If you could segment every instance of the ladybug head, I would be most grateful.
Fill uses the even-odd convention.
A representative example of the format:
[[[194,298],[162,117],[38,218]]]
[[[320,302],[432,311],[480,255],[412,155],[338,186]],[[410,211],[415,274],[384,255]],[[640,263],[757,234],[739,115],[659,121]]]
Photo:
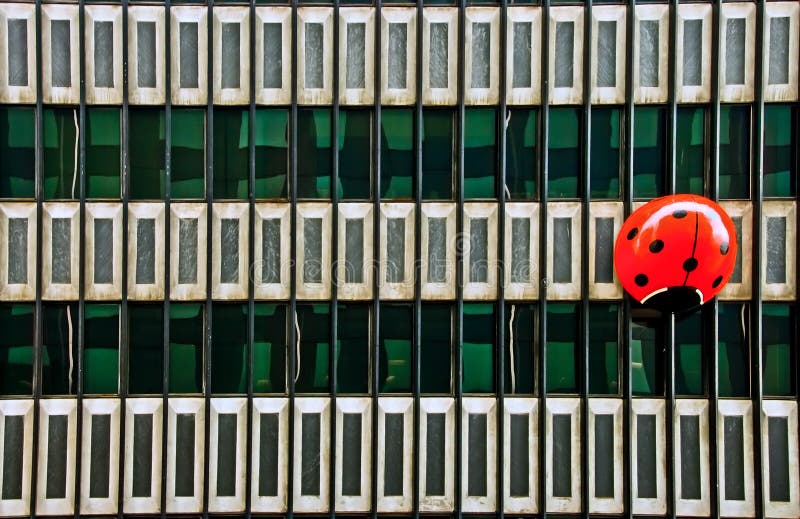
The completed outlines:
[[[719,205],[708,199],[695,195],[672,195],[653,200],[636,210],[624,223],[617,238],[614,253],[615,270],[623,286],[632,298],[646,306],[670,313],[680,313],[691,310],[712,299],[726,284],[734,269],[737,251],[735,228],[731,219]]]

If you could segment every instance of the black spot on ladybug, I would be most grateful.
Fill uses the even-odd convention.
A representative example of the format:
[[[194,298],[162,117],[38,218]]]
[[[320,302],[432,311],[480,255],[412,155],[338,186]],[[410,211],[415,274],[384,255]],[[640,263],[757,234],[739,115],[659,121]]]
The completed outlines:
[[[650,243],[649,248],[649,250],[653,253],[657,253],[661,251],[664,247],[664,243],[662,240],[658,239]]]
[[[683,269],[687,272],[691,272],[697,268],[698,264],[698,262],[696,258],[690,257],[683,264]]]
[[[687,216],[687,214],[688,214],[686,210],[675,210],[672,214],[674,218],[681,219]]]
[[[649,280],[647,276],[644,274],[638,274],[635,278],[635,282],[638,286],[643,287],[647,284]]]
[[[721,283],[723,279],[723,277],[722,276],[718,276],[713,282],[712,284],[712,288],[717,288]]]
[[[631,240],[636,237],[636,236],[638,233],[638,229],[639,228],[635,227],[631,229],[627,235],[627,239],[630,240]]]
[[[723,242],[720,246],[720,252],[722,255],[726,255],[728,253],[729,249],[729,243],[727,242]]]

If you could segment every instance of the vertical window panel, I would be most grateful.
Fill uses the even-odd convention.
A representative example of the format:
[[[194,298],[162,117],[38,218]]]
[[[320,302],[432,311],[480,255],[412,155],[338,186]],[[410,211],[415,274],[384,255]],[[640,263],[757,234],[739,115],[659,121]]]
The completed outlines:
[[[663,195],[666,188],[666,150],[667,112],[665,108],[637,107],[634,114],[634,168],[633,173],[634,181],[634,197],[648,199]]]
[[[414,114],[412,109],[393,108],[381,110],[381,134],[380,138],[381,154],[381,199],[410,199],[414,192],[414,173],[415,169],[414,142]]]
[[[87,198],[119,199],[121,194],[121,137],[120,110],[116,108],[88,108],[86,112],[85,161],[85,190]]]
[[[572,108],[554,108],[549,111],[551,137],[548,150],[550,167],[547,187],[550,198],[577,198],[580,192],[579,177],[582,149],[580,136],[582,121],[580,110]]]
[[[464,132],[464,198],[494,198],[497,172],[496,152],[497,148],[497,111],[492,108],[470,108],[465,111]]]
[[[251,51],[249,9],[242,7],[215,7],[214,12],[214,40],[213,44],[214,72],[214,103],[219,104],[246,104],[250,97],[250,76],[249,72]],[[280,52],[279,46],[276,52]]]
[[[305,104],[328,104],[332,101],[333,65],[332,55],[334,51],[333,47],[332,28],[333,22],[332,9],[325,7],[302,7],[298,11],[299,48],[303,51],[298,53],[298,102]]]
[[[249,258],[248,241],[249,231],[248,205],[243,203],[232,203],[228,204],[218,203],[213,206],[212,238],[212,296],[216,299],[246,299],[248,290],[250,262]]]
[[[531,105],[540,103],[541,73],[541,53],[536,51],[536,44],[541,32],[541,11],[538,7],[514,5],[507,8],[506,13],[507,19],[505,36],[507,49],[505,66],[506,82],[506,102],[510,105]]]
[[[14,106],[2,106],[0,110],[0,198],[33,198],[35,190],[34,176],[35,172],[35,115],[34,108]]]
[[[423,74],[423,103],[427,105],[455,105],[457,100],[457,49],[460,44],[457,25],[458,9],[447,7],[430,7],[423,10],[422,56],[427,56],[422,70]]]
[[[624,128],[622,121],[622,109],[616,108],[597,107],[592,109],[591,140],[591,161],[590,188],[591,198],[603,198],[618,199],[620,195],[621,149],[622,132]]]
[[[676,94],[678,103],[700,103],[710,101],[711,87],[711,66],[712,10],[710,5],[702,4],[685,4],[678,7],[678,18],[676,30],[676,83],[680,86]]]
[[[368,204],[347,203],[338,205],[339,216],[338,221],[338,232],[339,238],[337,256],[337,278],[338,294],[340,299],[365,299],[372,297],[374,268],[373,255],[373,242],[374,238],[372,205]],[[401,240],[398,245],[404,246]]]
[[[416,56],[417,34],[416,9],[405,7],[384,7],[381,11],[381,57],[380,61],[381,89],[381,104],[386,105],[406,105],[414,102],[416,97]]]
[[[507,115],[506,132],[506,146],[507,150],[506,165],[506,175],[504,189],[507,189],[507,196],[512,199],[533,199],[537,197],[538,163],[538,111],[534,109],[515,109],[509,111]]]
[[[768,197],[793,197],[795,193],[795,187],[797,172],[797,161],[793,159],[792,151],[798,144],[798,138],[800,130],[800,118],[797,110],[788,105],[769,104],[764,107],[764,120],[763,163],[764,172],[763,187],[763,196]]]
[[[465,36],[465,74],[466,80],[465,103],[469,105],[477,105],[496,104],[499,99],[499,72],[500,12],[497,8],[485,7],[467,7],[465,14],[466,19]]]
[[[412,306],[408,304],[382,304],[380,309],[379,338],[379,369],[378,390],[382,393],[407,393],[411,391],[412,361],[412,328],[408,325],[413,322]]]
[[[43,95],[43,103],[64,104],[76,104],[80,101],[79,74],[79,64],[78,53],[82,51],[79,46],[78,6],[56,5],[48,5],[43,8],[41,24],[42,32],[41,47],[47,51],[42,53]]]
[[[0,300],[13,301],[34,300],[36,295],[37,271],[36,239],[37,219],[35,204],[31,203],[8,203],[0,205],[0,233],[5,237],[0,246],[0,265],[4,271],[0,278]]]
[[[423,111],[422,135],[422,168],[423,184],[418,189],[422,190],[422,199],[449,199],[453,196],[454,140],[454,127],[453,112],[446,110],[434,110],[430,109]]]
[[[0,339],[0,380],[0,395],[7,396],[23,395],[28,396],[33,395],[33,329],[34,307],[30,304],[0,304],[0,323],[5,331]],[[2,499],[7,499],[4,490]]]
[[[128,306],[128,393],[133,394],[161,394],[163,387],[163,367],[164,307],[160,304],[147,305],[143,304],[133,304]]]
[[[755,5],[744,3],[732,3],[722,7],[720,15],[721,19],[720,35],[720,101],[725,102],[747,102],[754,100],[755,42],[755,35],[756,13]],[[764,65],[764,75],[768,75],[768,64]],[[764,40],[764,46],[768,46],[768,41]],[[760,50],[763,56],[764,50]]]
[[[166,77],[165,44],[166,40],[165,27],[165,10],[155,6],[136,5],[128,8],[128,45],[129,103],[134,104],[163,104],[165,100],[165,81]],[[131,139],[135,136],[135,132],[131,131]]]
[[[85,297],[90,300],[104,300],[117,299],[121,298],[122,276],[122,208],[119,204],[101,203],[86,204],[86,219],[84,231],[85,237],[84,249],[85,265]]]
[[[177,6],[170,10],[171,75],[171,102],[176,105],[199,105],[207,103],[208,75],[208,61],[209,43],[207,38],[208,30],[208,10],[201,7],[187,6]],[[216,32],[220,34],[221,30]]]
[[[626,52],[633,52],[633,49],[627,49],[626,30],[626,10],[616,6],[598,6],[592,13],[593,34],[592,57],[592,103],[619,103],[624,102],[625,83],[624,78],[625,58]]]
[[[28,4],[6,4],[0,7],[0,22],[3,34],[2,44],[4,49],[4,68],[0,75],[0,103],[34,103],[36,99],[37,73],[35,49],[36,31],[36,15],[35,6]]]
[[[290,82],[292,71],[291,57],[292,39],[292,33],[290,25],[291,13],[291,8],[287,6],[257,6],[255,12],[255,39],[251,52],[255,52],[255,96],[257,104],[287,104],[291,101],[290,90]],[[249,64],[243,70],[248,70]]]
[[[374,36],[375,32],[374,9],[367,7],[346,7],[339,10],[339,29],[340,35],[338,53],[340,57],[338,74],[340,87],[339,98],[340,103],[347,105],[368,105],[373,103],[374,95],[375,60],[374,55],[375,49]]]
[[[120,104],[122,100],[122,9],[118,6],[106,6],[88,5],[86,9],[85,39],[86,55],[85,65],[86,71],[86,98],[88,104]]]
[[[206,296],[206,280],[207,258],[205,250],[207,231],[207,206],[203,203],[191,204],[171,204],[170,229],[170,297],[174,300],[204,300]]]

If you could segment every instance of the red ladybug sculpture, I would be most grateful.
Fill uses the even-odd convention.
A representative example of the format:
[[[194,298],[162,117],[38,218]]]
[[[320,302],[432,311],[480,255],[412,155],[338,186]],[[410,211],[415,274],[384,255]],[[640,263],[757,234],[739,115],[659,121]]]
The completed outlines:
[[[645,305],[665,312],[678,313],[691,310],[712,299],[726,284],[734,269],[737,251],[735,227],[730,217],[718,204],[702,196],[682,194],[667,196],[652,200],[631,214],[622,227],[616,241],[614,253],[615,270],[623,286],[633,299]]]

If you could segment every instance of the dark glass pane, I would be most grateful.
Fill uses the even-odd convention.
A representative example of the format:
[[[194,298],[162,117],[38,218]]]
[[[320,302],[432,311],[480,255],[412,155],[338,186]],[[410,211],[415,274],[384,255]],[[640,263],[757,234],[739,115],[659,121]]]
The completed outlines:
[[[23,462],[25,455],[24,415],[7,415],[2,419],[3,429],[2,442],[3,440],[4,451],[0,457],[2,461],[2,486],[0,490],[0,498],[4,500],[12,500],[22,499],[23,475]]]
[[[651,198],[663,195],[665,191],[666,145],[666,132],[667,112],[665,108],[657,107],[636,107],[634,111],[634,163],[633,170],[634,198]]]
[[[620,195],[620,174],[621,108],[592,107],[591,116],[592,120],[591,129],[591,168],[590,175],[591,197],[599,199],[618,199]]]
[[[199,31],[197,22],[179,22],[179,57],[180,61],[179,80],[179,84],[180,88],[198,88],[199,71],[198,62],[198,41]]]
[[[346,74],[345,87],[348,89],[363,89],[365,85],[365,46],[366,24],[362,22],[358,23],[346,23]]]
[[[205,192],[205,110],[199,109],[173,109],[171,113],[171,197],[176,198],[204,198]]]
[[[699,396],[704,394],[703,377],[703,332],[702,313],[698,310],[688,316],[676,319],[675,326],[675,390],[677,395]]]
[[[257,109],[255,117],[255,184],[254,189],[256,198],[283,198],[287,196],[288,176],[288,114],[286,109]]]
[[[533,394],[535,386],[535,345],[539,343],[537,338],[538,322],[538,309],[536,304],[507,304],[506,309],[506,339],[507,345],[504,349],[505,363],[505,379],[504,386],[506,394]]]
[[[248,195],[249,160],[249,111],[245,109],[225,109],[215,108],[213,120],[214,140],[213,161],[214,195],[214,199],[245,199]]]
[[[9,285],[16,284],[26,284],[28,281],[28,234],[29,218],[16,218],[10,217],[7,221],[7,282]]]
[[[0,198],[33,198],[35,194],[35,121],[33,108],[18,106],[0,106]]]
[[[513,69],[512,88],[530,88],[532,83],[531,57],[533,48],[532,43],[532,22],[528,21],[522,21],[518,22],[512,22],[513,38]]]
[[[723,105],[720,110],[719,133],[719,198],[724,199],[748,199],[750,194],[750,156],[751,152],[750,143],[751,134],[750,106],[739,106]]]
[[[143,88],[155,88],[157,84],[156,77],[156,21],[137,21],[136,26],[137,34],[136,38],[137,44],[137,79],[138,87]]]
[[[790,45],[790,26],[791,24],[789,16],[769,16],[769,42],[768,84],[785,84],[789,83],[789,67]]]
[[[300,353],[297,362],[297,373],[288,375],[296,377],[296,391],[300,393],[330,393],[330,388],[330,341],[331,332],[330,323],[330,307],[326,304],[297,304],[297,326],[299,330]]]
[[[284,393],[286,385],[287,325],[287,308],[285,304],[273,304],[259,303],[254,305],[254,326],[253,351],[253,391],[259,393]]]
[[[744,85],[745,81],[745,50],[746,28],[746,19],[741,17],[735,18],[726,18],[726,24],[725,75],[725,84],[730,85]]]
[[[84,333],[83,388],[85,393],[100,394],[112,394],[118,392],[119,357],[120,326],[119,321],[119,306],[115,304],[87,304],[84,309],[85,320]]]
[[[464,392],[481,393],[493,392],[495,385],[495,376],[494,361],[496,341],[496,333],[495,310],[493,304],[467,303],[463,305],[463,332],[462,357],[463,363],[462,370],[462,388]]]
[[[240,220],[236,218],[222,218],[220,222],[220,234],[219,238],[221,242],[220,283],[239,283],[239,238],[240,231],[239,226]]]
[[[129,152],[130,166],[130,197],[135,200],[148,199],[163,199],[165,195],[165,157],[166,143],[165,110],[161,108],[137,107],[129,108],[129,131],[128,138],[130,150],[135,150],[134,154]]]
[[[578,314],[578,305],[574,303],[552,303],[547,306],[547,343],[546,376],[548,393],[574,393],[578,391],[577,365],[578,361],[577,348],[579,315]]]
[[[552,452],[552,491],[554,497],[572,497],[572,422],[570,414],[554,414],[552,417],[552,438],[550,439]]]
[[[120,190],[121,139],[120,134],[120,111],[115,108],[88,108],[86,114],[87,130],[86,143],[86,160],[85,164],[86,178],[86,197],[91,198],[120,198]]]
[[[676,192],[685,193],[702,194],[704,191],[703,186],[706,161],[705,156],[705,109],[696,107],[679,107],[677,111],[676,132]]]
[[[322,23],[316,23],[304,22],[305,35],[304,56],[305,57],[304,76],[304,88],[312,89],[320,89],[324,87],[323,69],[324,49],[324,28]]]
[[[495,198],[495,181],[497,173],[497,137],[497,114],[494,108],[471,108],[465,110],[464,131],[464,198]]]
[[[702,69],[703,63],[702,59],[703,49],[703,18],[698,19],[688,19],[683,22],[683,71],[682,86],[701,86],[702,82]]]
[[[68,414],[55,414],[49,416],[46,421],[48,431],[46,477],[46,499],[62,499],[66,498],[67,478],[67,466]]]
[[[28,56],[32,49],[28,50],[28,20],[17,18],[7,18],[7,37],[8,51],[7,56],[8,60],[7,64],[8,72],[8,86],[28,86],[28,79],[29,75],[28,64]]]
[[[33,395],[33,360],[34,328],[34,304],[1,304],[0,309],[0,327],[3,331],[0,335],[0,396]]]
[[[631,377],[632,391],[634,395],[663,395],[664,381],[664,356],[665,347],[663,343],[663,332],[658,323],[641,323],[633,322],[631,328],[631,343],[630,347]]]
[[[164,310],[162,305],[152,305],[130,304],[128,308],[128,344],[129,352],[128,391],[132,394],[161,394],[163,389],[163,376]]]
[[[338,148],[340,196],[346,199],[369,199],[371,195],[371,174],[372,166],[371,151],[372,147],[371,134],[372,119],[371,112],[363,110],[341,110],[339,114],[339,129]]]
[[[47,395],[62,395],[75,394],[78,377],[77,370],[79,349],[78,348],[78,322],[79,316],[77,303],[70,304],[47,304],[42,306],[43,334],[42,369],[42,394]]]
[[[379,356],[379,391],[387,393],[406,393],[411,392],[413,315],[411,304],[382,304],[380,309],[379,340],[380,351]]]
[[[636,493],[638,498],[654,499],[658,497],[657,472],[657,449],[656,414],[639,414],[636,416],[637,472],[637,485]]]
[[[639,48],[639,65],[640,85],[643,87],[658,87],[659,81],[659,20],[639,20],[640,39]]]
[[[71,53],[70,44],[71,20],[67,19],[51,19],[50,24],[51,80],[53,87],[71,87]]]
[[[507,142],[506,163],[506,183],[507,195],[512,199],[534,199],[537,195],[537,174],[538,170],[537,137],[538,111],[534,109],[517,109],[509,111],[506,133]]]
[[[93,249],[94,257],[94,270],[93,283],[98,284],[113,284],[113,245],[114,241],[113,222],[112,218],[94,218],[94,245]]]
[[[336,353],[337,357],[337,393],[357,393],[364,394],[369,393],[370,339],[370,304],[345,304],[339,303],[338,308],[337,337]]]
[[[342,418],[342,472],[341,491],[343,496],[360,496],[362,493],[361,481],[362,477],[362,457],[366,457],[366,453],[362,453],[362,440],[362,427],[371,425],[368,423],[362,423],[362,415],[358,413],[343,413]]]
[[[448,110],[436,110],[428,109],[423,111],[422,162],[422,199],[451,199],[453,192],[453,144],[454,138],[453,113]]]
[[[597,87],[616,87],[617,37],[617,22],[612,20],[597,21],[598,38],[597,59]]]
[[[176,437],[175,446],[175,495],[178,497],[190,497],[194,496],[195,463],[196,429],[197,425],[195,414],[181,413],[176,415],[175,426],[175,433]]]
[[[89,451],[89,498],[108,498],[109,494],[111,423],[111,414],[97,414],[92,416],[90,420],[91,428],[91,443]],[[84,430],[83,434],[90,432]]]
[[[795,183],[797,163],[793,155],[798,147],[798,122],[797,111],[792,109],[792,105],[775,105],[769,104],[764,106],[764,147],[763,160],[764,168],[763,191],[765,197],[793,197],[795,193]]]
[[[467,461],[467,496],[487,496],[487,444],[490,439],[487,433],[487,422],[488,416],[485,414],[478,414],[468,413]]]
[[[282,53],[283,37],[282,33],[283,27],[280,22],[268,22],[263,24],[264,60],[264,69],[263,78],[264,88],[281,88],[283,79],[282,74]]]
[[[579,178],[582,149],[581,148],[581,118],[579,109],[571,108],[552,108],[550,112],[550,140],[548,149],[549,159],[548,193],[550,198],[575,198],[579,196]]]
[[[224,22],[221,26],[221,89],[229,88],[236,89],[240,88],[240,81],[241,77],[240,68],[240,52],[241,24]]]
[[[415,168],[414,143],[414,114],[412,109],[392,109],[388,108],[381,110],[381,198],[411,198],[413,194],[413,179]]]
[[[422,344],[420,364],[420,392],[427,393],[449,394],[451,390],[451,359],[452,337],[452,306],[448,304],[423,303],[421,313],[421,328]]]
[[[445,22],[430,23],[429,34],[429,51],[428,62],[429,88],[448,88],[449,71],[448,64],[448,37],[449,25]]]
[[[796,313],[793,306],[786,304],[765,304],[762,309],[762,321],[763,381],[764,385],[763,392],[765,396],[791,396],[795,395],[793,350],[797,342],[795,334],[796,324]]]
[[[403,89],[407,88],[407,62],[408,58],[407,54],[408,50],[407,43],[409,23],[401,22],[403,23],[388,23],[388,88],[393,89]]]
[[[326,108],[315,109],[304,108],[298,110],[297,147],[297,197],[302,198],[329,198],[331,194],[332,159],[331,152],[332,139],[331,130],[331,110]]]
[[[201,393],[203,389],[203,348],[205,332],[205,324],[203,306],[199,304],[187,304],[171,304],[169,308],[170,317],[169,330],[170,335],[169,352],[169,393]]]
[[[472,22],[472,43],[471,47],[472,59],[472,68],[470,88],[490,88],[490,82],[491,42],[490,44],[491,24],[487,22]]]
[[[589,308],[589,393],[600,395],[617,395],[620,391],[619,368],[619,305],[611,303],[590,303]]]
[[[212,315],[211,364],[211,393],[245,393],[247,389],[247,334],[248,324],[246,304],[218,304],[213,304]]]
[[[43,134],[44,144],[43,181],[44,195],[46,199],[62,199],[77,198],[80,194],[78,152],[79,143],[78,120],[78,108],[46,108],[43,112]]]
[[[572,88],[574,80],[574,62],[573,64],[575,38],[574,37],[574,22],[570,21],[555,22],[555,62],[554,73],[555,77],[554,86],[557,88]]]
[[[113,22],[109,21],[94,21],[94,86],[104,88],[114,88],[114,51]]]
[[[750,369],[748,325],[749,309],[748,305],[739,303],[720,303],[718,313],[718,393],[720,397],[748,397],[750,393],[750,380],[749,373]]]

